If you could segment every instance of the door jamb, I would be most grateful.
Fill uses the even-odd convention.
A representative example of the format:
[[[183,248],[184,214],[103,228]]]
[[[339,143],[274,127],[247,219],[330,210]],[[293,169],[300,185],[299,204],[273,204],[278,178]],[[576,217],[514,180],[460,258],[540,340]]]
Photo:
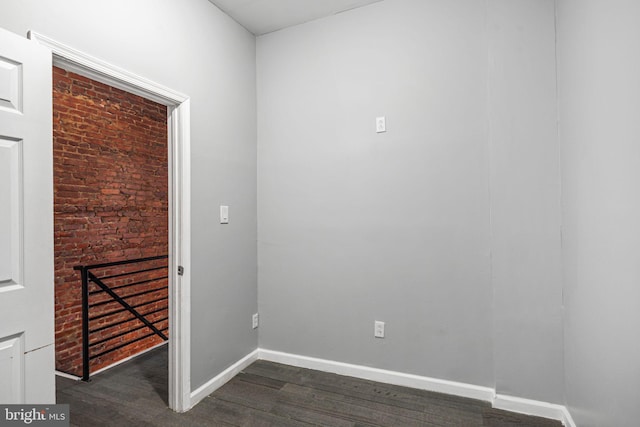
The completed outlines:
[[[189,97],[148,80],[33,31],[29,31],[28,38],[51,49],[53,56],[53,65],[168,106],[168,144],[169,182],[169,359],[169,407],[178,412],[185,412],[191,408],[190,359],[190,234],[190,205],[191,201],[190,162],[190,101]],[[183,275],[178,275],[178,266],[183,267]]]

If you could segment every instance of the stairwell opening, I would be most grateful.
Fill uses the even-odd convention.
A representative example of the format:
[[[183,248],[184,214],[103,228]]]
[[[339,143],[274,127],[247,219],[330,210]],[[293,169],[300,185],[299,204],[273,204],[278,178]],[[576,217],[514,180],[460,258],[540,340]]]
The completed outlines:
[[[82,305],[81,276],[73,267],[166,255],[169,250],[168,150],[167,107],[147,99],[54,66],[53,73],[54,216],[56,370],[76,376],[82,376]],[[94,288],[96,303],[105,302],[91,308],[93,321],[90,329],[98,331],[91,336],[93,357],[90,361],[91,371],[95,372],[165,342],[157,335],[151,334],[141,321],[113,301],[109,302]],[[148,320],[168,336],[168,280],[160,268],[167,259],[150,261],[148,267],[151,271],[121,278],[115,285],[124,286],[116,291],[131,305],[150,315]],[[131,271],[131,267],[118,266],[102,272],[107,275],[116,275]]]

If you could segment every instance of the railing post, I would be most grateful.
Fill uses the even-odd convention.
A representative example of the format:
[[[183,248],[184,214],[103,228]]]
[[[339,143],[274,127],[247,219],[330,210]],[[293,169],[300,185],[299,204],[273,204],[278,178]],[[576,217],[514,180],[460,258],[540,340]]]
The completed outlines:
[[[89,341],[89,301],[88,272],[86,268],[82,266],[81,270],[82,282],[82,354],[83,372],[82,381],[88,381],[90,376]]]

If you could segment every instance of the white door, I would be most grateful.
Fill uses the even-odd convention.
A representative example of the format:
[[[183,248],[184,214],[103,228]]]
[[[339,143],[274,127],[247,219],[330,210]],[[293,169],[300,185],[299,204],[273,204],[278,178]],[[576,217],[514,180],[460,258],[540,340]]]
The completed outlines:
[[[27,39],[0,29],[0,403],[46,404],[55,402],[53,266],[53,200],[52,139],[52,64],[51,51]]]

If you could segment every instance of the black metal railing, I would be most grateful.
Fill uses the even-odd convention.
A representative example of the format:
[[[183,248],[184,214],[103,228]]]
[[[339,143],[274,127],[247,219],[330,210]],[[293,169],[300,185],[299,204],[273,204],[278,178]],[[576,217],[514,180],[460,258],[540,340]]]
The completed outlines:
[[[82,276],[82,350],[83,380],[88,382],[90,375],[90,364],[92,360],[155,335],[166,341],[168,328],[160,326],[168,321],[168,294],[167,290],[168,276],[168,255],[158,256],[106,263],[74,267]],[[150,330],[147,334],[132,334],[145,329]],[[129,323],[124,329],[116,327]]]

